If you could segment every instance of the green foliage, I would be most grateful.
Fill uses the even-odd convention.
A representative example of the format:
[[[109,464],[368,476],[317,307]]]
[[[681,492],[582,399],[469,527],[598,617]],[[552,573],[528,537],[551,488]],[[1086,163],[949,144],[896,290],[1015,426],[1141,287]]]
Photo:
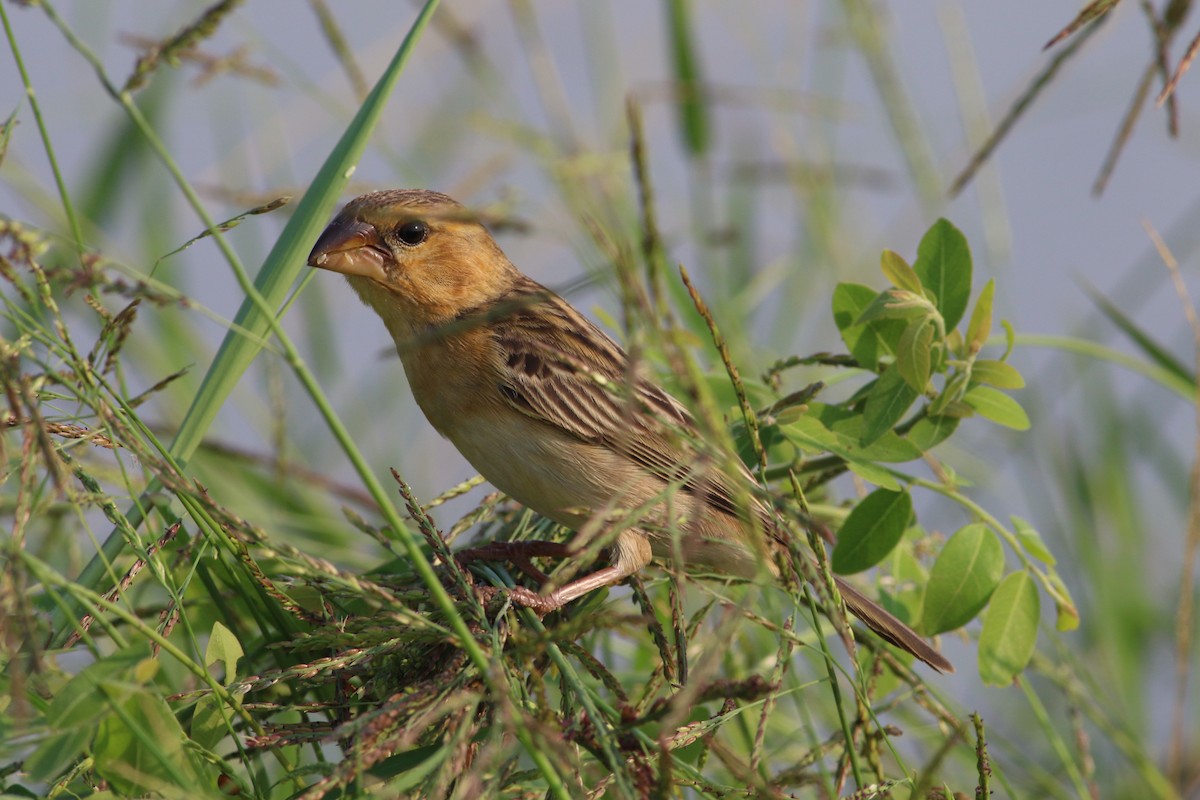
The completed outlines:
[[[926,413],[930,417],[960,418],[975,413],[1000,424],[1022,430],[1029,427],[1028,418],[1015,400],[982,384],[1017,389],[1025,384],[1018,371],[1005,361],[1008,351],[998,359],[987,359],[978,376],[975,369],[991,328],[994,283],[989,281],[977,299],[965,334],[955,330],[968,307],[972,270],[971,254],[963,235],[944,218],[933,225],[921,240],[915,265],[911,268],[897,253],[885,251],[881,270],[896,285],[867,297],[868,288],[852,284],[839,284],[833,303],[834,320],[848,348],[864,367],[881,374],[867,395],[864,413],[863,444],[869,444],[897,425],[920,395],[927,395],[930,401]],[[930,384],[933,376],[943,377],[941,390]]]

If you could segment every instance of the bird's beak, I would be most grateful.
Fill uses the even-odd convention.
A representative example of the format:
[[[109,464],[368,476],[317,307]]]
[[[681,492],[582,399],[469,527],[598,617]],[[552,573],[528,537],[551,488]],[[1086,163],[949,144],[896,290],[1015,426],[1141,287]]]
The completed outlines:
[[[356,219],[339,217],[334,219],[320,236],[308,258],[308,265],[341,273],[350,276],[363,276],[385,283],[387,279],[384,263],[391,257],[377,229],[373,225]]]

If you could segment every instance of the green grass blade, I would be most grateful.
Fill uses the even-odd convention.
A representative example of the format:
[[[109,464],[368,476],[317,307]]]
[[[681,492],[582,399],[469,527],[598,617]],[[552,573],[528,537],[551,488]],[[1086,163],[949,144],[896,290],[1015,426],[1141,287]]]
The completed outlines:
[[[305,270],[308,250],[327,222],[360,157],[399,76],[439,1],[429,0],[401,46],[299,202],[293,215],[263,264],[255,286],[269,306],[279,307],[301,270]],[[171,454],[182,461],[194,453],[220,408],[245,370],[261,348],[258,342],[231,331],[225,338],[171,447]],[[261,337],[267,335],[270,324],[251,298],[246,298],[235,318],[234,324]]]
[[[397,80],[440,0],[428,0],[394,57],[319,171],[266,259],[255,283],[255,289],[268,308],[279,308],[306,261],[307,251],[328,219],[357,162]],[[272,323],[253,297],[246,297],[234,321],[234,328],[227,333],[169,449],[171,456],[181,463],[186,462],[196,450],[231,391],[260,350]],[[124,539],[114,531],[80,574],[77,582],[86,587],[96,586],[106,567],[124,548]],[[130,523],[136,526],[143,520],[136,507],[129,512]],[[65,619],[55,619],[55,630],[63,631]],[[152,492],[158,488],[152,485],[147,491]]]
[[[1098,290],[1085,283],[1082,288],[1108,319],[1130,338],[1143,354],[1162,369],[1188,384],[1194,384],[1196,376],[1178,359],[1164,347],[1160,345],[1125,313]]]
[[[702,156],[708,151],[711,139],[708,112],[704,95],[705,90],[699,66],[690,18],[690,4],[682,0],[668,0],[668,13],[669,41],[675,77],[676,104],[683,140],[691,157]]]

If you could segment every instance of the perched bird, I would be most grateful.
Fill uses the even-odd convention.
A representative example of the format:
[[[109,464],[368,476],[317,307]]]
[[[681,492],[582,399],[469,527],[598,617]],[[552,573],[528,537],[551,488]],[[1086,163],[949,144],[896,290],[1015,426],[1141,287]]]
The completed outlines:
[[[519,272],[470,210],[445,195],[427,190],[389,190],[364,195],[348,203],[319,237],[308,264],[344,274],[359,297],[379,315],[394,340],[415,399],[431,424],[495,487],[531,509],[571,529],[603,533],[609,517],[633,510],[636,526],[614,522],[609,565],[543,595],[517,588],[514,599],[545,612],[597,588],[621,581],[659,557],[735,575],[755,576],[762,567],[777,573],[771,553],[784,536],[767,507],[752,496],[753,478],[744,467],[731,479],[717,459],[695,444],[693,420],[681,404],[637,371],[622,348],[557,295]],[[838,587],[849,609],[884,638],[940,670],[952,671],[950,663],[920,636],[840,578]],[[529,556],[577,554],[588,542],[572,541],[570,545],[512,543],[511,560],[535,574]]]

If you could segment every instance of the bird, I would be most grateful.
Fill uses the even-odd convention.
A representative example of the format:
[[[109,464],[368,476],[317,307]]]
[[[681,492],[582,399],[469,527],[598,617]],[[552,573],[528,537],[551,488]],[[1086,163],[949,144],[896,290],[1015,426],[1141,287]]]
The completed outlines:
[[[754,476],[736,458],[723,459],[697,442],[696,424],[688,410],[634,363],[623,348],[560,296],[522,273],[504,254],[476,213],[444,194],[426,189],[395,189],[367,193],[348,202],[318,238],[307,261],[310,266],[343,274],[358,297],[378,315],[393,339],[414,398],[430,424],[495,488],[537,513],[576,532],[570,543],[513,542],[479,549],[485,556],[503,554],[529,574],[545,580],[529,561],[534,556],[574,557],[598,536],[608,536],[608,564],[543,594],[516,586],[513,599],[544,613],[639,572],[656,558],[737,576],[779,575],[772,553],[786,545],[786,535],[770,507],[756,496]],[[846,581],[834,579],[847,608],[880,636],[940,671],[954,671],[950,662],[926,640]]]

